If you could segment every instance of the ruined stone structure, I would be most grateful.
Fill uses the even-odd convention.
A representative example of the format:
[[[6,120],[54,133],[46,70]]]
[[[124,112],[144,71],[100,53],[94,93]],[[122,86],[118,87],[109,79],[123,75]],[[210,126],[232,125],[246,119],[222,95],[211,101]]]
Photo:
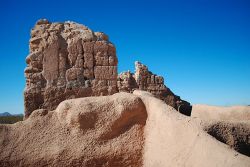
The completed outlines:
[[[117,66],[118,62],[114,45],[110,42],[108,36],[101,32],[94,32],[85,26],[74,22],[56,23],[50,23],[47,19],[42,19],[37,22],[31,32],[30,47],[30,53],[26,59],[27,66],[25,70],[26,86],[24,93],[25,119],[36,109],[44,109],[53,110],[57,107],[59,103],[67,99],[82,97],[109,95],[122,91],[132,92],[135,89],[147,90],[163,100],[168,104],[178,109],[182,106],[189,107],[181,110],[189,116],[191,112],[190,104],[180,100],[180,97],[176,96],[164,85],[163,78],[155,75],[148,71],[147,67],[139,63],[136,64],[136,73],[133,74],[129,72],[123,73],[118,77],[117,72]]]
[[[119,91],[123,91],[132,93],[133,91],[137,89],[147,91],[151,93],[158,98],[164,101],[169,105],[173,107],[178,111],[186,115],[190,116],[191,114],[192,107],[189,103],[185,101],[180,99],[180,97],[175,95],[171,90],[164,85],[164,78],[160,76],[158,76],[149,71],[147,66],[144,65],[139,62],[135,62],[135,73],[131,73],[130,71],[119,74],[117,84],[118,82],[118,87]]]
[[[117,92],[117,61],[115,46],[109,42],[107,35],[99,32],[94,32],[85,26],[73,22],[57,23],[51,23],[44,19],[38,21],[31,32],[30,47],[30,53],[26,59],[28,66],[25,70],[26,82],[26,88],[24,92],[25,101],[25,116],[26,118],[35,110],[39,108],[43,108],[51,110],[55,109],[59,103],[66,99],[90,96],[110,95]]]

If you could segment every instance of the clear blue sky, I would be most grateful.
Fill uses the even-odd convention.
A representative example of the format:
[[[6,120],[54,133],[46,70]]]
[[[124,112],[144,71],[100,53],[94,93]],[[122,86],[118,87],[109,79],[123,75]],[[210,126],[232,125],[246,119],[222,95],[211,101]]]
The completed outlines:
[[[0,30],[0,73],[1,77],[0,88],[0,112],[20,113],[23,112],[23,90],[25,85],[25,81],[23,72],[26,65],[25,58],[28,54],[28,43],[30,30],[39,18],[46,18],[51,21],[65,21],[69,20],[81,23],[86,25],[95,31],[102,31],[109,35],[111,41],[116,45],[119,62],[119,72],[126,70],[134,71],[134,61],[138,60],[149,66],[150,70],[156,74],[164,76],[165,80],[165,84],[184,99],[194,104],[199,103],[218,105],[243,105],[250,104],[250,0],[170,0],[160,1],[156,0],[148,1],[124,0],[105,1],[91,0],[86,1],[82,0],[59,1],[47,0],[40,1],[0,0],[0,19],[1,23]]]

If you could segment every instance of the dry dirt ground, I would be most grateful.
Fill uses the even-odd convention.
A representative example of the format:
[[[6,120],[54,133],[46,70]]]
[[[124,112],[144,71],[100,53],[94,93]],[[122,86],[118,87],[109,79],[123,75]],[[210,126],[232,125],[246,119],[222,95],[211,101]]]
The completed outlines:
[[[101,166],[116,167],[140,166],[149,167],[210,167],[214,166],[223,167],[250,167],[250,158],[234,150],[232,146],[223,143],[217,140],[212,129],[216,129],[217,124],[220,120],[211,120],[204,119],[200,116],[191,117],[187,117],[179,113],[173,108],[146,92],[136,91],[132,94],[126,93],[118,93],[111,96],[79,98],[62,102],[55,111],[37,110],[27,119],[12,125],[0,125],[0,166],[84,166],[97,167]],[[249,120],[241,121],[243,125],[239,125],[239,129],[243,128],[247,132],[240,135],[246,137],[249,129]],[[223,124],[218,123],[218,129],[224,133],[223,128]],[[234,132],[242,131],[236,128]]]
[[[213,136],[218,140],[228,145],[232,148],[241,153],[250,157],[250,106],[241,106],[221,107],[217,106],[199,105],[193,105],[192,118],[199,118],[203,120],[203,127],[205,131],[209,134]]]

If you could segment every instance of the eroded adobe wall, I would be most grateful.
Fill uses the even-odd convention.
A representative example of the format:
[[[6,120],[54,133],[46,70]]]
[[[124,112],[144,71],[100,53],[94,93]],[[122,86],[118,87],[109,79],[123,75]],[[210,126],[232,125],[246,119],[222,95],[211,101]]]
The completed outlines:
[[[66,99],[90,96],[109,95],[113,94],[117,92],[117,64],[118,62],[114,45],[108,40],[108,36],[99,32],[94,32],[85,26],[73,22],[57,23],[51,23],[48,21],[43,19],[38,21],[31,32],[30,47],[30,54],[26,57],[27,67],[25,70],[26,82],[26,87],[24,92],[25,114],[26,119],[35,109],[42,108],[52,110],[56,108],[59,103]]]
[[[168,88],[164,85],[164,78],[155,74],[154,74],[148,70],[148,67],[139,62],[135,62],[135,73],[131,73],[130,71],[126,72],[124,72],[118,75],[118,89],[119,91],[132,92],[136,89],[147,91],[151,93],[156,97],[164,101],[169,105],[173,107],[178,111],[185,115],[190,116],[191,114],[192,106],[187,102],[183,100],[178,96],[177,96]]]
[[[144,90],[150,92],[157,97],[163,100],[169,105],[175,108],[186,115],[190,115],[192,108],[188,102],[181,100],[179,96],[174,95],[172,91],[164,85],[164,78],[156,75],[149,71],[146,66],[136,61],[136,70],[135,74],[127,72],[117,75],[117,67],[118,61],[115,46],[109,40],[108,36],[100,32],[94,32],[85,26],[74,22],[52,23],[45,19],[42,19],[37,22],[31,32],[30,47],[30,53],[26,59],[27,66],[25,70],[26,81],[26,85],[24,93],[25,119],[36,109],[43,109],[54,110],[64,99],[69,99],[82,97],[110,95],[122,91],[131,92],[136,89]]]

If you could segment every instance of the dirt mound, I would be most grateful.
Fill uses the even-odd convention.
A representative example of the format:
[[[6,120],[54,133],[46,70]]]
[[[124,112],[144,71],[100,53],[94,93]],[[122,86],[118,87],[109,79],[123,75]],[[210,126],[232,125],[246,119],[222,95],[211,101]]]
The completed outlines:
[[[250,121],[250,106],[240,106],[222,107],[217,106],[201,105],[193,105],[192,114],[191,116],[193,117],[197,117],[203,120],[224,120],[239,121],[246,120]]]
[[[250,158],[244,155],[238,153],[223,143],[208,135],[201,125],[201,120],[184,116],[168,105],[164,102],[154,97],[149,93],[135,90],[134,94],[124,93],[118,93],[111,96],[82,98],[64,101],[59,105],[55,111],[35,110],[27,120],[11,125],[0,125],[0,166],[94,166],[121,167],[133,166],[137,167],[141,166],[150,167],[155,166],[159,167],[168,166],[191,166],[196,167],[227,166],[247,167],[250,163]]]
[[[240,122],[242,123],[236,122],[218,122],[216,123],[212,123],[209,125],[207,125],[205,129],[208,133],[209,134],[213,136],[218,140],[228,145],[233,148],[237,151],[250,157],[250,122]]]
[[[45,110],[37,110],[25,121],[16,124],[12,126],[0,125],[0,146],[1,150],[0,157],[0,166],[93,166],[142,166],[142,150],[144,145],[143,128],[145,125],[147,115],[145,107],[141,99],[133,95],[129,95],[121,93],[108,97],[92,97],[80,99],[68,100],[60,104],[55,112],[48,112]]]
[[[203,120],[203,127],[205,131],[209,134],[214,137],[218,140],[228,145],[232,148],[239,152],[248,156],[250,156],[250,106],[238,106],[224,107],[204,105],[194,105],[192,115],[193,118],[199,118]]]
[[[218,166],[249,166],[250,162],[250,158],[238,153],[226,145],[220,142],[203,130],[203,121],[199,119],[186,117],[173,111],[174,109],[164,104],[163,102],[152,97],[148,93],[137,91],[133,92],[140,95],[144,102],[147,110],[148,116],[147,122],[145,128],[144,166],[150,167],[155,166],[171,166],[175,167],[192,166],[201,166],[205,167]]]

